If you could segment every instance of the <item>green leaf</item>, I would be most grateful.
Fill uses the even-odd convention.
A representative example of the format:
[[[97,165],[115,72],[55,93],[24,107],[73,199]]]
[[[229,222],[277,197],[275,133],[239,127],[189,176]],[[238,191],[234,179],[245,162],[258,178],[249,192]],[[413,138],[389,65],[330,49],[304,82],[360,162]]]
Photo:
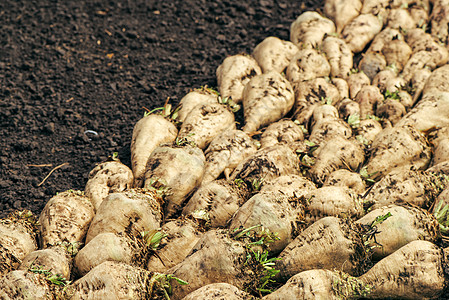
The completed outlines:
[[[401,98],[399,92],[399,90],[392,92],[391,92],[387,90],[386,89],[385,95],[384,95],[387,100],[387,98],[389,99],[400,100]]]
[[[449,233],[449,204],[445,204],[445,201],[439,201],[439,202],[435,209],[434,214],[434,215],[437,220],[439,224],[440,230],[442,234],[446,234]]]
[[[173,274],[169,274],[168,276],[167,274],[167,279],[171,280],[172,279],[176,280],[179,284],[183,285],[187,285],[189,284],[188,282],[181,279],[172,275]]]
[[[372,222],[370,227],[372,227],[377,226],[377,225],[382,223],[390,217],[393,215],[389,212],[384,215],[377,216],[373,222]]]
[[[375,183],[374,179],[369,178],[378,173],[377,171],[369,174],[365,165],[359,172],[360,176],[367,182],[371,183]]]
[[[347,122],[352,128],[356,128],[360,126],[360,118],[359,114],[356,113],[349,116]]]
[[[372,119],[376,121],[380,122],[382,119],[374,115],[366,115],[367,120],[368,119]]]
[[[168,236],[165,232],[158,230],[153,230],[151,231],[146,231],[141,233],[142,236],[146,244],[150,249],[155,250],[159,247],[160,244],[162,239]]]
[[[363,136],[361,135],[356,135],[356,140],[360,143],[366,146],[369,145],[370,142],[368,142],[370,141]]]
[[[317,145],[315,143],[308,140],[305,140],[304,142],[306,146],[313,147]]]

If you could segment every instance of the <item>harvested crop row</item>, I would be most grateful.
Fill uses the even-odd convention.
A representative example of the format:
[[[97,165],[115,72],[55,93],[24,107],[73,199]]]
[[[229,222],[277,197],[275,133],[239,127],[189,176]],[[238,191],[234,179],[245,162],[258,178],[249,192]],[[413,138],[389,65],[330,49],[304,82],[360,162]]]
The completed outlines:
[[[190,91],[173,110],[170,103],[145,115],[135,126],[131,143],[131,170],[115,157],[93,168],[84,192],[67,191],[50,198],[39,219],[39,226],[26,212],[1,222],[2,255],[5,259],[0,280],[0,295],[5,298],[30,292],[47,298],[90,299],[117,297],[121,299],[214,299],[220,297],[278,299],[310,298],[319,297],[327,299],[378,298],[432,299],[443,295],[449,282],[444,272],[448,267],[449,199],[448,112],[449,92],[446,81],[449,77],[447,39],[444,32],[443,2],[403,2],[326,0],[324,8],[325,16],[315,12],[302,13],[291,25],[290,41],[269,37],[256,46],[252,55],[240,54],[227,57],[217,69],[217,91],[204,87]]]

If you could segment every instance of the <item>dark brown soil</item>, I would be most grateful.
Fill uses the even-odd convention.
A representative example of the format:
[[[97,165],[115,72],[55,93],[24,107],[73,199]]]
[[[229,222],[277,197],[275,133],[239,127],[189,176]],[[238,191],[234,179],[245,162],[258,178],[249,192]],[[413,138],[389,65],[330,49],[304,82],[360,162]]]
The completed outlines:
[[[1,0],[0,5],[0,141],[0,205],[1,217],[16,209],[30,209],[38,215],[46,203],[55,193],[70,189],[83,190],[90,170],[114,152],[118,152],[120,160],[130,166],[130,143],[133,126],[142,117],[145,110],[161,106],[168,96],[175,105],[190,89],[206,85],[215,87],[215,70],[226,56],[243,52],[250,53],[255,46],[269,35],[289,40],[290,23],[305,10],[314,10],[322,6],[320,1],[260,0],[213,0],[171,0],[167,1],[145,0],[89,0],[67,1],[45,0]],[[52,169],[63,164],[47,178],[42,182]]]

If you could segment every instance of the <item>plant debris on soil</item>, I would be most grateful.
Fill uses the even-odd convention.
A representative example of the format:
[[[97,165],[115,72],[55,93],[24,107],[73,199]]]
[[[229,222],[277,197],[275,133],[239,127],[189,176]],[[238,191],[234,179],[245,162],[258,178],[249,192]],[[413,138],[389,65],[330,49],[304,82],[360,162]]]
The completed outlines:
[[[206,85],[216,87],[215,71],[227,55],[250,53],[255,46],[270,35],[289,41],[290,24],[304,11],[321,9],[322,1],[257,0],[239,1],[174,0],[168,1],[142,0],[91,0],[68,1],[34,0],[1,0],[0,5],[0,46],[0,150],[0,218],[15,210],[29,209],[38,216],[46,202],[57,193],[70,189],[83,190],[90,170],[116,152],[123,163],[130,166],[130,144],[133,127],[146,110],[162,106],[168,97],[173,105],[192,89]]]

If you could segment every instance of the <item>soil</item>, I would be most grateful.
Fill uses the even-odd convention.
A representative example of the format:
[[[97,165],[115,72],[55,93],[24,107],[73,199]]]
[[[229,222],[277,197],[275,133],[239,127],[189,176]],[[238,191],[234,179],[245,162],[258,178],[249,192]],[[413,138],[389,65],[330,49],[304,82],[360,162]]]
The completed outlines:
[[[255,46],[269,35],[288,40],[290,24],[304,11],[322,8],[322,1],[258,0],[173,0],[167,1],[145,0],[89,0],[67,1],[43,0],[1,0],[0,5],[0,114],[0,218],[14,210],[29,209],[38,215],[47,201],[57,193],[70,189],[83,190],[90,171],[98,164],[117,151],[121,161],[130,166],[130,143],[133,126],[143,115],[145,110],[162,106],[168,97],[174,105],[190,90],[205,85],[216,87],[215,71],[226,56],[241,53],[251,53]]]

